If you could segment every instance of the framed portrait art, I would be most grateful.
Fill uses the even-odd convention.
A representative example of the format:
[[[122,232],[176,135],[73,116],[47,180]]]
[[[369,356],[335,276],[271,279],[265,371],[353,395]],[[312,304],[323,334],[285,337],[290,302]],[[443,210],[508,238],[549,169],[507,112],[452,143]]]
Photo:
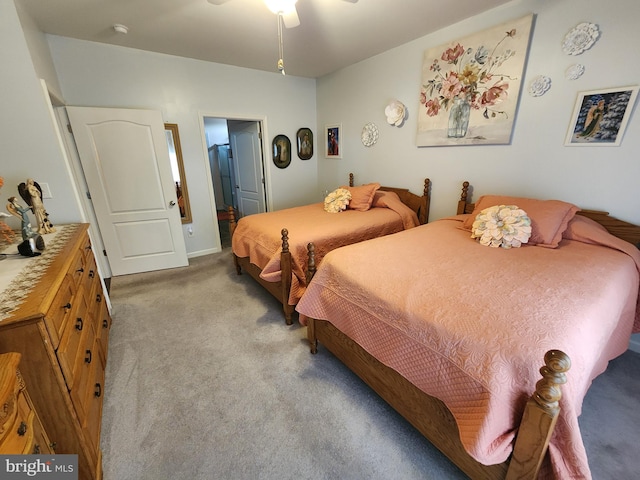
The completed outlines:
[[[571,119],[571,121],[565,142],[566,146],[618,146],[621,142],[638,93],[638,86],[632,86],[579,92]]]
[[[278,135],[272,140],[273,160],[274,164],[279,168],[283,169],[287,167],[291,162],[291,143],[288,137],[284,135]]]
[[[302,160],[306,160],[310,159],[313,155],[313,135],[312,131],[308,128],[300,128],[297,132],[296,136],[297,140],[297,151],[298,157]]]
[[[342,158],[342,124],[333,124],[331,125],[326,125],[325,130],[325,156],[328,158],[335,158],[339,159]]]

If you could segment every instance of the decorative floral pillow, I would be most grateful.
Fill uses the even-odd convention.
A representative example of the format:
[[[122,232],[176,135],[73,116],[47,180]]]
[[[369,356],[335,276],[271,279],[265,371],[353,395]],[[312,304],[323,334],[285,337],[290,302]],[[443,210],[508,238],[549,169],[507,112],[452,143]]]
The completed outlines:
[[[514,205],[496,205],[482,210],[476,217],[475,221],[473,222],[471,238],[478,238],[480,244],[496,248],[499,247],[505,248],[520,247],[522,243],[527,243],[531,235],[531,220],[523,210]]]
[[[339,188],[328,194],[324,201],[324,210],[330,213],[338,213],[346,209],[352,197],[351,193],[347,189],[343,188]]]

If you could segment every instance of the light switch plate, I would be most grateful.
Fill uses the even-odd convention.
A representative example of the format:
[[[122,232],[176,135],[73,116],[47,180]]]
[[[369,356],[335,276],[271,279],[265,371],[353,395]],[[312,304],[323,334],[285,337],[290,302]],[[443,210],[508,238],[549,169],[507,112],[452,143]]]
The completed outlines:
[[[42,191],[42,195],[43,199],[48,199],[52,198],[52,196],[48,183],[40,182],[39,183]]]

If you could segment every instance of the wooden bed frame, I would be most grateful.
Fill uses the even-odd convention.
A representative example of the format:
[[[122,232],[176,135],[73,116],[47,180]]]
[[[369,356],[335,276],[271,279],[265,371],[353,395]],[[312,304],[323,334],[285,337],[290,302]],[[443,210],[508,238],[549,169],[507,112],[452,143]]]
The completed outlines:
[[[527,402],[510,458],[503,463],[494,465],[483,465],[470,456],[460,442],[458,427],[452,414],[443,402],[424,393],[394,370],[381,363],[355,342],[327,321],[307,318],[307,334],[312,353],[316,353],[318,342],[322,344],[394,408],[470,478],[481,480],[506,479],[533,480],[537,478],[541,464],[547,452],[549,441],[559,413],[560,385],[566,382],[565,372],[569,371],[570,359],[566,354],[557,350],[548,351],[544,359],[545,364],[540,370],[542,377],[537,383],[535,391]],[[613,234],[636,245],[640,240],[640,226],[612,218],[605,212],[584,210],[579,213],[599,222]],[[472,213],[474,204],[467,203],[469,183],[464,181],[457,214]],[[310,244],[308,278],[315,272],[314,247]]]
[[[293,314],[296,306],[288,303],[291,286],[292,264],[292,258],[289,249],[289,243],[288,230],[284,227],[281,231],[282,241],[282,249],[280,261],[282,281],[276,282],[267,282],[260,277],[261,269],[250,262],[249,257],[239,257],[233,254],[237,275],[241,274],[243,269],[277,299],[282,303],[286,324],[290,326],[293,322]],[[428,216],[430,201],[430,181],[427,177],[424,181],[423,195],[419,196],[412,193],[407,189],[381,186],[379,190],[395,192],[403,203],[416,212],[420,224],[428,223]],[[232,237],[236,226],[235,210],[229,206],[229,229]],[[354,174],[349,173],[349,186],[354,186]]]

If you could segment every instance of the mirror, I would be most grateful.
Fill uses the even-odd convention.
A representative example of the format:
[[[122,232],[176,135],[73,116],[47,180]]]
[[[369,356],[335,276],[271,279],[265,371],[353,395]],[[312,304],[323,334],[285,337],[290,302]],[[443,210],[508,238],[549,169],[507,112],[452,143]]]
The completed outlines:
[[[169,153],[170,161],[173,178],[175,183],[176,193],[180,210],[181,220],[183,224],[192,222],[191,213],[182,154],[178,129],[178,124],[164,123]]]

